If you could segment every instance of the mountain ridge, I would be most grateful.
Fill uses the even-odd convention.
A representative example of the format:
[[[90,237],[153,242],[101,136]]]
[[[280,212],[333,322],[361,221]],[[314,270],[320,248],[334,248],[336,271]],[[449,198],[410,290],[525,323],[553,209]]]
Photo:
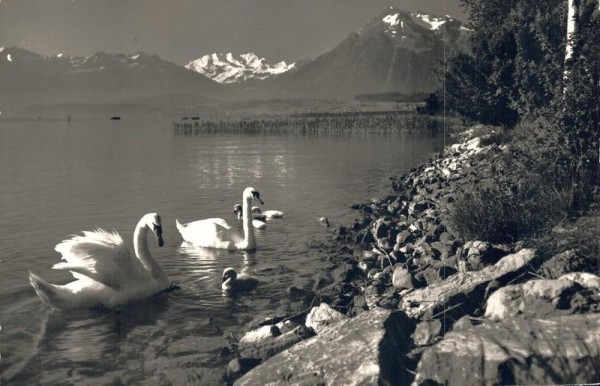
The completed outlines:
[[[130,54],[98,52],[90,56],[41,55],[16,47],[0,47],[0,111],[3,117],[32,105],[64,104],[69,102],[92,103],[120,103],[153,99],[153,105],[174,106],[168,97],[151,98],[158,95],[191,95],[188,103],[215,103],[219,101],[277,99],[348,99],[358,95],[384,93],[419,94],[431,92],[438,88],[433,69],[440,61],[457,52],[468,50],[469,31],[459,21],[447,16],[438,17],[419,12],[406,12],[391,6],[350,34],[332,49],[313,59],[300,61],[290,64],[283,62],[272,64],[252,53],[235,56],[231,54],[210,54],[204,56],[203,65],[223,64],[238,68],[231,72],[226,68],[212,74],[202,74],[142,51]],[[185,98],[177,97],[178,102],[188,104]],[[215,76],[220,76],[221,83],[214,80]]]
[[[199,73],[219,83],[230,83],[243,82],[250,79],[256,79],[263,80],[271,76],[283,73],[294,67],[295,63],[288,64],[284,61],[272,64],[268,63],[265,58],[260,58],[255,54],[251,52],[234,57],[233,53],[214,53],[205,55],[188,63],[185,68]]]

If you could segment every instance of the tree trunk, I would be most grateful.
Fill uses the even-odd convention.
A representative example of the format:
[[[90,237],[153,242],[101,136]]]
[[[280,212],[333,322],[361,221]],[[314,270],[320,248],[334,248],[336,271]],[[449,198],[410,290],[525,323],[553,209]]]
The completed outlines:
[[[576,17],[578,10],[579,0],[568,0],[568,9],[567,32],[567,37],[565,57],[565,66],[564,77],[567,78],[569,74],[567,64],[568,60],[572,57],[573,53],[573,36],[576,30],[576,24],[577,20]]]

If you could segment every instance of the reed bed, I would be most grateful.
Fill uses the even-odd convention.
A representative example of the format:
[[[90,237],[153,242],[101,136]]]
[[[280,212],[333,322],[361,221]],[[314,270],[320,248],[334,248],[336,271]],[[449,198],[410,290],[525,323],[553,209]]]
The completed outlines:
[[[428,133],[436,133],[445,130],[448,134],[463,128],[463,123],[459,118],[451,117],[421,115],[410,112],[386,112],[382,113],[370,112],[350,112],[352,113],[328,114],[307,114],[286,116],[282,117],[229,120],[200,120],[192,122],[173,122],[173,130],[175,135],[187,136],[224,133],[248,135],[268,134],[273,135],[287,135],[291,134],[306,135],[336,135],[359,134],[387,134],[411,132]]]

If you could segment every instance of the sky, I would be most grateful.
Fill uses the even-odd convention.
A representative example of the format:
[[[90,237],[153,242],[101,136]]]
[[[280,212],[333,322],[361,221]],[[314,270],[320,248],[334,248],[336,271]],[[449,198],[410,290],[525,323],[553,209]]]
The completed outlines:
[[[333,48],[347,36],[391,5],[409,11],[422,11],[438,16],[447,15],[465,21],[466,17],[458,0],[0,0],[0,46],[16,46],[46,55],[62,54],[71,56],[80,55],[89,56],[98,51],[128,53],[142,51],[182,65],[212,52],[239,54],[253,52],[271,62],[283,60],[290,62],[313,58]]]

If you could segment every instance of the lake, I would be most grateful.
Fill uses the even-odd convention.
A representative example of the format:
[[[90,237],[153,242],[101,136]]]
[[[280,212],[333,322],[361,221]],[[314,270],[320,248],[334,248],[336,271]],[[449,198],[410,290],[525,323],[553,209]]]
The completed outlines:
[[[45,384],[101,385],[106,384],[146,384],[151,385],[218,384],[229,358],[222,355],[231,335],[243,331],[243,326],[252,320],[301,310],[303,305],[288,297],[289,286],[311,289],[317,276],[328,266],[326,249],[336,225],[350,225],[360,215],[349,207],[389,193],[389,177],[419,165],[442,147],[443,136],[407,134],[327,136],[276,135],[270,136],[215,135],[175,136],[170,121],[77,121],[69,123],[61,121],[0,121],[0,205],[0,382],[4,385]],[[29,269],[51,282],[63,284],[73,280],[68,273],[50,269],[60,258],[53,246],[72,235],[99,227],[118,231],[131,248],[133,231],[139,219],[147,212],[161,213],[165,247],[150,243],[150,251],[179,289],[148,301],[114,310],[53,311],[37,297],[27,279]],[[195,248],[183,242],[175,227],[175,218],[183,222],[218,216],[236,224],[232,205],[241,202],[242,190],[248,186],[256,187],[265,203],[264,208],[285,211],[285,219],[269,221],[266,230],[256,231],[258,248],[255,253],[233,252]],[[231,297],[221,291],[221,274],[227,266],[253,275],[262,281],[255,291]],[[327,215],[333,227],[325,229],[317,219]]]

